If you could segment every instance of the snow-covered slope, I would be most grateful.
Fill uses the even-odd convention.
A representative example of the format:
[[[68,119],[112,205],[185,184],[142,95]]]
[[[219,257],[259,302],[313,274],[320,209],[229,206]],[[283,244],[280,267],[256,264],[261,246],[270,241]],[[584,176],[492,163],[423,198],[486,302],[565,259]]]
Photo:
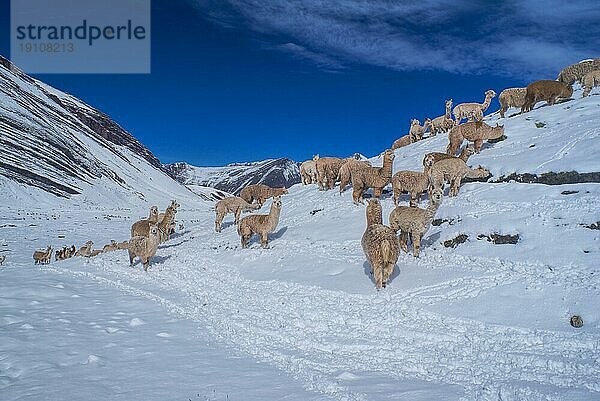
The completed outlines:
[[[187,185],[203,185],[231,193],[236,194],[247,185],[261,183],[274,187],[284,187],[288,188],[292,185],[300,182],[299,165],[295,162],[286,158],[280,158],[251,163],[233,164],[222,167],[195,167],[183,162],[171,164],[165,166],[171,175],[181,183]]]
[[[72,201],[62,200],[68,204],[78,204],[89,202],[96,204],[139,205],[167,201],[175,196],[184,201],[199,200],[194,194],[165,174],[160,163],[148,149],[104,114],[75,98],[28,76],[0,56],[0,156],[0,184],[3,194],[34,204],[39,201],[55,202],[55,195],[64,198],[74,197]]]
[[[315,185],[294,185],[284,197],[279,226],[271,236],[270,249],[261,249],[255,237],[249,250],[241,250],[231,214],[225,218],[223,233],[215,233],[212,203],[183,206],[177,216],[186,226],[159,249],[148,272],[129,268],[125,251],[102,254],[92,259],[75,258],[33,269],[30,255],[34,248],[80,244],[91,238],[98,244],[128,238],[130,224],[139,216],[112,203],[95,208],[66,209],[61,205],[23,208],[17,201],[0,204],[0,252],[8,258],[0,274],[1,331],[5,337],[0,343],[0,392],[7,400],[60,398],[75,399],[100,392],[103,399],[358,400],[588,401],[600,399],[600,265],[600,230],[600,183],[583,183],[553,186],[512,182],[465,183],[456,198],[445,198],[437,214],[438,221],[424,237],[420,259],[402,253],[387,289],[377,292],[359,242],[365,227],[365,207],[352,205],[351,193],[319,192]],[[506,140],[485,146],[469,163],[488,166],[496,179],[514,172],[539,174],[552,171],[599,172],[600,95],[582,99],[577,91],[574,100],[500,121],[506,125]],[[423,153],[446,149],[445,134],[397,150],[394,169],[421,170]],[[496,244],[486,239],[494,234],[519,236],[516,244]],[[383,196],[384,223],[393,207],[390,193]],[[571,315],[580,315],[585,323],[579,330],[568,325]],[[443,244],[461,235],[467,237],[453,248]],[[268,213],[269,201],[260,212]]]

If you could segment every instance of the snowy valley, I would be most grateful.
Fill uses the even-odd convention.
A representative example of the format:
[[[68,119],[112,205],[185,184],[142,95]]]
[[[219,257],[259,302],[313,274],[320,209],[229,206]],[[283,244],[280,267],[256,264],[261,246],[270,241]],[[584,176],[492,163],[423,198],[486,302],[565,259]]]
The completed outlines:
[[[589,181],[600,172],[600,97],[597,90],[585,99],[577,89],[572,100],[502,119],[495,112],[486,117],[487,124],[504,124],[506,140],[487,144],[468,160],[471,166],[484,165],[493,175],[487,182],[465,182],[456,198],[444,197],[435,225],[425,234],[420,259],[402,252],[388,287],[377,292],[360,243],[365,227],[365,207],[353,205],[351,191],[318,191],[317,185],[294,184],[284,196],[280,222],[265,250],[254,236],[249,249],[242,249],[231,214],[226,217],[222,234],[214,231],[214,201],[272,174],[285,186],[298,178],[298,166],[290,161],[269,161],[256,165],[198,169],[187,165],[164,167],[144,146],[111,125],[112,135],[101,136],[90,121],[100,113],[72,97],[0,64],[0,193],[0,254],[7,257],[0,271],[0,393],[3,399],[60,399],[163,400],[516,400],[596,400],[600,398],[600,230],[600,184],[596,181],[556,185],[533,184],[502,180],[512,174],[579,173],[577,181]],[[184,226],[159,248],[146,274],[138,263],[131,269],[126,250],[34,266],[31,256],[35,248],[78,246],[91,239],[97,248],[111,241],[129,240],[130,227],[156,204],[163,210],[173,198],[181,204],[176,220]],[[393,170],[421,170],[424,153],[445,151],[448,140],[444,133],[396,150]],[[393,207],[389,190],[382,198],[384,224]],[[493,235],[513,235],[517,243],[494,244]],[[573,314],[583,317],[583,328],[572,328],[568,321]],[[381,166],[381,156],[373,156],[370,162]],[[269,213],[270,199],[259,212]]]

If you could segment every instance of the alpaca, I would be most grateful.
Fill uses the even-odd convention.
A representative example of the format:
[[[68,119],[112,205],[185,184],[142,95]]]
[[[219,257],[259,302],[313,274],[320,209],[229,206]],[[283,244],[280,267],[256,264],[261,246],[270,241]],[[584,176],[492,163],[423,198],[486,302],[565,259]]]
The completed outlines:
[[[171,221],[170,221],[168,233],[170,234],[172,230],[171,230],[175,225],[175,215],[174,213],[171,217]],[[159,223],[163,220],[166,213],[166,211],[158,214],[158,218],[154,221],[150,220],[151,222],[155,222]],[[172,200],[170,205],[176,212],[180,205],[176,200]]]
[[[104,250],[99,249],[95,249],[97,250],[93,250],[90,254],[90,257],[94,257],[104,252],[102,251]]]
[[[374,196],[378,198],[381,196],[384,187],[390,183],[392,176],[392,165],[395,156],[393,150],[386,150],[383,155],[383,167],[365,167],[355,170],[352,174],[353,200],[354,204],[363,203],[363,196],[365,191],[370,188],[373,188]]]
[[[65,255],[67,251],[67,247],[66,246],[61,249],[55,251],[55,261],[65,260]]]
[[[413,135],[409,134],[398,139],[392,144],[391,149],[394,150],[411,144],[417,141],[417,140]]]
[[[154,222],[149,228],[148,236],[133,236],[129,242],[128,249],[130,264],[132,268],[135,257],[140,257],[145,271],[147,271],[151,258],[155,255],[160,241],[160,234],[158,225]]]
[[[278,224],[282,205],[280,195],[273,198],[270,210],[268,215],[252,215],[242,218],[239,222],[237,229],[241,239],[241,244],[242,248],[248,248],[249,241],[252,235],[256,233],[260,235],[261,245],[264,249],[268,247],[268,234],[274,231]]]
[[[0,255],[0,266],[2,266],[6,259],[6,256],[4,255]]]
[[[427,173],[414,171],[399,171],[392,176],[393,199],[395,205],[398,203],[401,192],[408,192],[410,195],[410,206],[416,206],[416,203],[420,202],[421,195],[428,190],[430,182],[429,181],[429,176]]]
[[[52,254],[52,247],[50,246],[49,245],[45,251],[41,251],[37,250],[33,253],[34,264],[46,264],[50,263],[50,259]]]
[[[436,213],[442,202],[443,197],[443,193],[441,189],[437,188],[432,191],[432,195],[430,199],[428,207],[424,209],[414,207],[398,206],[392,211],[389,217],[390,225],[391,229],[395,232],[400,231],[399,246],[408,254],[408,242],[410,237],[413,243],[413,255],[419,258],[421,241],[424,235],[430,227]]]
[[[318,154],[314,156],[312,160],[308,160],[300,164],[300,172],[302,184],[305,185],[317,183],[317,175],[316,162],[319,158]]]
[[[419,121],[420,120],[416,119],[411,120],[411,124],[409,132],[409,136],[410,135],[418,141],[423,139],[424,134],[426,131],[430,126],[431,120],[427,118],[425,121],[423,126],[421,126]]]
[[[560,71],[557,80],[568,85],[572,85],[577,81],[582,81],[582,78],[588,73],[594,70],[600,70],[600,57],[592,60],[585,60],[575,64],[569,66]]]
[[[157,222],[159,217],[159,215],[158,206],[152,206],[150,210],[149,216],[147,220],[153,222]]]
[[[261,208],[266,200],[272,197],[280,196],[284,194],[288,194],[287,189],[283,187],[277,188],[272,188],[266,185],[262,184],[253,184],[247,186],[241,190],[239,196],[247,202],[252,203],[256,200]]]
[[[370,199],[368,203],[366,210],[367,227],[362,237],[361,244],[366,257],[371,267],[371,272],[374,276],[376,287],[378,289],[385,288],[395,266],[399,256],[399,245],[394,231],[389,227],[382,224],[382,209],[379,200],[375,199]]]
[[[116,241],[115,240],[111,240],[111,243],[104,246],[103,248],[103,252],[107,252],[114,251],[118,249],[118,245]]]
[[[75,256],[78,256],[89,257],[92,251],[93,242],[90,240],[89,239],[75,254]]]
[[[117,250],[127,250],[129,246],[129,241],[124,241],[117,244]]]
[[[600,85],[600,65],[599,69],[590,72],[583,76],[581,81],[584,88],[583,95],[582,97],[587,97],[593,88]]]
[[[549,80],[539,80],[541,81],[536,81],[528,85],[526,89],[525,101],[521,109],[521,113],[531,111],[537,102],[542,101],[547,101],[548,105],[554,105],[559,97],[567,99],[573,95],[573,88],[569,85],[561,82]]]
[[[342,165],[350,159],[339,158],[335,157],[323,157],[316,160],[317,175],[317,179],[319,187],[319,190],[327,190],[332,189],[335,185],[336,180],[339,174],[339,171]]]
[[[497,124],[494,128],[483,122],[467,122],[467,123],[456,126],[449,132],[449,143],[446,151],[448,155],[454,156],[461,145],[464,139],[474,143],[476,153],[480,152],[484,140],[501,138],[504,134],[504,127]]]
[[[72,246],[66,249],[66,251],[63,256],[64,256],[64,259],[68,259],[76,255],[77,250],[75,245],[72,245]]]
[[[351,178],[352,172],[356,169],[366,167],[371,167],[370,161],[363,160],[351,159],[347,161],[340,167],[337,179],[340,181],[340,194],[344,192],[347,185],[351,182]]]
[[[434,118],[430,123],[430,136],[434,136],[438,133],[446,132],[454,127],[454,121],[451,116],[452,102],[454,100],[450,99],[445,101],[445,114],[441,116]]]
[[[448,155],[447,153],[435,152],[430,152],[425,155],[422,162],[424,167],[424,172],[429,172],[429,170],[434,163],[440,160],[451,158],[457,156]],[[472,154],[473,155],[475,153],[475,149],[473,145],[469,144],[463,148],[458,158],[462,160],[466,163]]]
[[[159,238],[161,243],[165,242],[168,238],[169,232],[172,225],[172,222],[177,211],[177,207],[179,206],[176,202],[172,202],[167,209],[162,219],[159,218],[158,226],[159,234]],[[131,237],[141,236],[146,237],[149,235],[150,227],[154,223],[147,220],[140,220],[132,225],[131,230]]]
[[[449,158],[437,162],[430,168],[430,179],[433,190],[438,189],[443,189],[444,183],[448,182],[452,185],[449,192],[449,196],[456,196],[458,193],[461,181],[463,177],[474,178],[481,178],[490,176],[490,171],[480,166],[475,169],[469,168],[464,161],[458,158]]]
[[[225,216],[229,213],[234,213],[235,219],[234,221],[237,226],[239,221],[241,213],[245,211],[257,210],[261,206],[257,203],[252,204],[247,202],[243,199],[239,197],[229,197],[218,201],[215,206],[215,211],[216,215],[215,222],[215,228],[216,232],[221,232],[221,224]]]
[[[458,126],[460,122],[463,118],[467,118],[469,122],[470,121],[481,121],[483,118],[483,114],[488,108],[491,102],[492,98],[496,96],[496,92],[491,89],[485,92],[485,99],[482,104],[476,103],[463,103],[458,105],[454,107],[453,112],[455,119],[455,125]]]
[[[525,97],[527,88],[516,87],[514,88],[507,88],[501,92],[498,99],[501,107],[499,111],[501,118],[505,118],[505,113],[509,107],[521,108],[525,102]]]

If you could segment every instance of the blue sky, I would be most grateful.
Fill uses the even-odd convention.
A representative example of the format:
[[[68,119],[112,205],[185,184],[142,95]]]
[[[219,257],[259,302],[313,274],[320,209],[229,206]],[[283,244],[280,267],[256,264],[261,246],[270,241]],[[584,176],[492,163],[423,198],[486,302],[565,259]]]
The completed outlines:
[[[432,0],[400,2],[383,1],[245,0],[152,1],[152,75],[40,75],[36,77],[74,95],[108,114],[151,149],[163,162],[186,161],[196,165],[214,165],[284,156],[301,161],[315,154],[343,156],[358,152],[368,155],[379,153],[408,130],[410,118],[435,117],[444,113],[444,99],[481,102],[486,89],[500,90],[512,86],[522,86],[535,79],[554,79],[561,67],[585,58],[600,57],[600,7],[593,1],[517,1],[513,2]],[[3,0],[0,15],[0,54],[9,55],[9,1]],[[495,98],[489,110],[499,108]]]

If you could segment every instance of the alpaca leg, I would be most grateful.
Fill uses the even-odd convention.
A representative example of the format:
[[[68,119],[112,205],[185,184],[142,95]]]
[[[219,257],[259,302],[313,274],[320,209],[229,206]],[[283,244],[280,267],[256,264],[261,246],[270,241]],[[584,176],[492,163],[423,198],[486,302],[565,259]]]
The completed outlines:
[[[396,188],[393,188],[393,199],[394,205],[395,207],[398,203],[400,195],[400,191]]]
[[[383,188],[373,188],[374,197],[378,198],[379,200],[381,197]]]
[[[376,288],[380,290],[383,286],[383,270],[382,266],[376,266],[373,268],[374,272],[374,276],[376,284]]]
[[[474,145],[476,153],[480,153],[481,148],[483,143],[483,139],[479,139],[474,141]]]
[[[358,186],[357,186],[353,188],[353,200],[355,205],[358,205],[360,202],[361,204],[363,203],[363,199],[362,188],[361,188]]]
[[[449,195],[452,196],[457,196],[459,191],[459,189],[461,182],[461,177],[458,177],[453,181],[452,186]]]
[[[221,224],[224,217],[224,214],[220,213],[217,213],[215,221],[215,231],[217,232],[221,232]]]
[[[147,271],[149,264],[149,258],[144,258],[142,259],[144,271]]]
[[[234,220],[235,225],[238,225],[242,209],[241,208],[237,208],[234,214],[235,217]]]
[[[408,232],[401,230],[401,232],[399,238],[399,244],[401,249],[406,253],[408,253]]]
[[[394,267],[395,264],[390,262],[389,262],[384,265],[383,281],[383,287],[387,287],[386,286],[393,271]]]
[[[261,240],[261,246],[264,248],[268,248],[268,234],[266,233],[262,233],[260,234]]]
[[[413,246],[414,248],[413,253],[415,257],[419,257],[420,252],[421,236],[420,234],[414,234],[412,235],[413,239]]]
[[[130,266],[133,267],[133,261],[135,257],[134,253],[130,250],[128,250],[130,263]]]
[[[556,100],[557,96],[553,96],[548,100],[548,104],[550,105],[554,105],[556,102]]]

